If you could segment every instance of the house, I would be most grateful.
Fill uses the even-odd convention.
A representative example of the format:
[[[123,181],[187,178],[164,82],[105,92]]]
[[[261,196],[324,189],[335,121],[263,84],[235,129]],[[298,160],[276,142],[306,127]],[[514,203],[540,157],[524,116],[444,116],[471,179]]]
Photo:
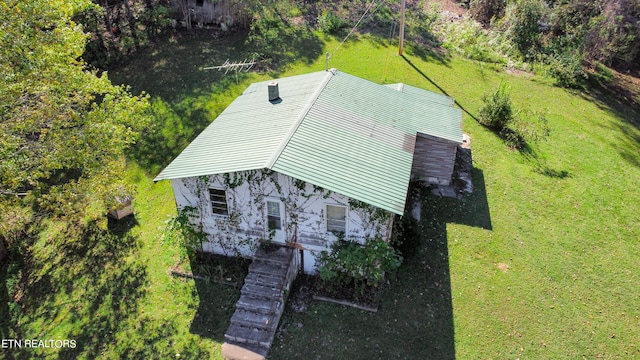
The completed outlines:
[[[202,250],[232,256],[252,257],[259,240],[300,248],[298,261],[306,274],[315,272],[316,255],[341,237],[362,243],[377,236],[389,241],[394,215],[404,215],[409,181],[415,179],[434,184],[447,184],[451,181],[457,145],[462,143],[461,110],[454,108],[451,98],[403,84],[381,85],[333,69],[252,84],[235,100],[172,162],[154,180],[171,180],[177,208],[189,210],[192,222],[209,236]]]

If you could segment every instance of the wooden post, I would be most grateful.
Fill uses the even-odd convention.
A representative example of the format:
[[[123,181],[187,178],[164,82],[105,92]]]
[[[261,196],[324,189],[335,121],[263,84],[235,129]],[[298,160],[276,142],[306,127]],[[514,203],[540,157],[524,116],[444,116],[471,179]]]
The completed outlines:
[[[401,5],[401,11],[399,39],[399,47],[398,54],[402,56],[403,54],[404,36],[404,32],[405,14],[406,0],[402,0]]]

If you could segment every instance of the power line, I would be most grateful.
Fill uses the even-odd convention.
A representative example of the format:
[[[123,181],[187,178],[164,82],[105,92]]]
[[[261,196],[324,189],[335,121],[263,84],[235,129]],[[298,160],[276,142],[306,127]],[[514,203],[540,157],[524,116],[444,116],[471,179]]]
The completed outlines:
[[[340,47],[345,43],[348,38],[355,30],[359,25],[373,6],[375,4],[375,0],[372,0],[371,4],[367,7],[365,11],[361,17],[351,30],[345,37],[342,41],[331,54],[331,55],[327,57],[327,60],[335,54]],[[371,14],[371,15],[386,1],[384,0],[383,0],[379,5]]]

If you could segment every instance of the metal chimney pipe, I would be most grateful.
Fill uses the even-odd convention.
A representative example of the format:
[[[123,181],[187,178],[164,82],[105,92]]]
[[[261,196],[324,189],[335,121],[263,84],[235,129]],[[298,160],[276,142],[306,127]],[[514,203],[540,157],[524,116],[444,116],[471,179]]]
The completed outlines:
[[[273,81],[268,84],[268,91],[269,101],[275,101],[279,99],[279,90],[277,81]]]

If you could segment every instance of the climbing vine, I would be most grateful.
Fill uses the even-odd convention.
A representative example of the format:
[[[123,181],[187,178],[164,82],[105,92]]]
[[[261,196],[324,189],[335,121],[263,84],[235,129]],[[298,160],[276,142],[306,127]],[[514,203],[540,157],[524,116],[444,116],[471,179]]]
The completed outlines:
[[[237,173],[233,172],[233,178],[232,180],[229,173],[224,173],[223,175],[224,181],[224,185],[230,189],[234,189],[240,186],[244,183],[244,180],[242,176]]]
[[[169,244],[179,245],[180,256],[181,260],[192,258],[196,251],[201,250],[203,243],[207,240],[207,235],[203,231],[201,227],[194,225],[192,219],[196,218],[200,215],[197,207],[187,206],[178,210],[178,214],[168,222],[163,234],[163,240]]]
[[[353,199],[349,199],[349,203],[350,209],[355,210],[361,210],[361,214],[362,213],[368,214],[368,221],[373,222],[385,222],[389,220],[391,216],[390,212],[367,203],[357,200]]]

